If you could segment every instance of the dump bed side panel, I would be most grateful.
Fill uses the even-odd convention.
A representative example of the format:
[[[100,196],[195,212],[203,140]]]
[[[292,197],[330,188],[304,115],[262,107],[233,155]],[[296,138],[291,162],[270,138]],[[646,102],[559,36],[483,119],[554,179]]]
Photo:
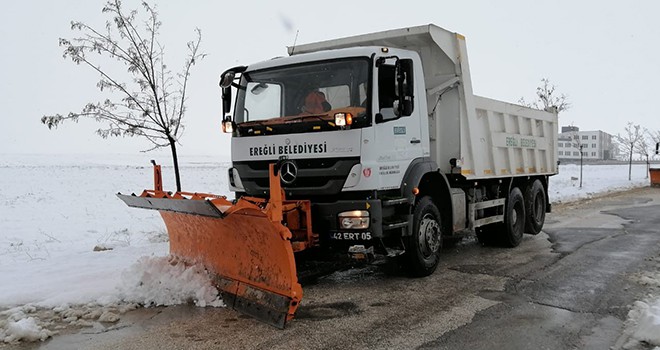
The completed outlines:
[[[461,174],[470,179],[544,174],[548,175],[557,174],[557,152],[556,148],[557,132],[557,118],[556,114],[546,112],[495,100],[474,96],[475,110],[475,118],[461,118]]]

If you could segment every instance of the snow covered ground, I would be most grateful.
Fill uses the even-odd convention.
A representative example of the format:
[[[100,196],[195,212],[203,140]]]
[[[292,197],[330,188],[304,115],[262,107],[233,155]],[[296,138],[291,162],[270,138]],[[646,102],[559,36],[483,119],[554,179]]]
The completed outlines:
[[[629,312],[624,331],[628,337],[628,341],[623,346],[624,349],[638,349],[640,344],[647,344],[655,346],[654,350],[660,350],[660,271],[647,271],[635,274],[632,278],[633,281],[642,285],[646,286],[650,293],[645,301],[636,301]],[[656,257],[655,262],[657,267],[660,268],[660,258]]]
[[[61,155],[0,155],[0,311],[0,342],[45,340],[66,325],[90,326],[95,322],[116,322],[123,312],[141,306],[193,303],[200,306],[222,306],[221,301],[202,268],[197,266],[188,268],[169,259],[166,229],[157,212],[130,208],[113,195],[118,192],[129,193],[152,187],[152,172],[149,160],[155,157],[166,165],[169,161],[168,155],[111,155],[103,156]],[[572,201],[609,192],[648,185],[645,165],[633,165],[633,180],[629,182],[627,165],[585,165],[582,189],[578,187],[579,167],[575,165],[561,165],[559,174],[551,179],[550,198],[553,203]],[[184,190],[232,195],[228,192],[226,179],[228,160],[202,156],[181,158],[182,183]],[[631,329],[641,329],[654,322],[657,331],[660,323],[660,301],[651,299],[636,304],[631,312]],[[166,189],[174,189],[172,167],[163,166],[164,185]],[[653,344],[660,345],[660,340],[656,337]],[[660,276],[655,275],[656,281],[660,285]]]

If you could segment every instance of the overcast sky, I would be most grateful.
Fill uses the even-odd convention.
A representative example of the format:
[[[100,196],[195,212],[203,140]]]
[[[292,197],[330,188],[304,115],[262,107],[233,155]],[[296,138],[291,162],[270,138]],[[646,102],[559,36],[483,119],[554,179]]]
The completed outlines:
[[[218,76],[227,68],[286,55],[286,46],[292,44],[299,29],[298,44],[397,28],[431,23],[466,36],[474,92],[478,95],[513,102],[523,96],[531,100],[541,78],[547,77],[569,98],[574,107],[560,115],[560,125],[574,124],[585,130],[599,129],[612,134],[620,133],[629,121],[654,130],[660,130],[660,82],[660,1],[533,1],[529,0],[511,1],[343,1],[245,1],[156,1],[162,23],[161,40],[165,45],[167,65],[171,67],[182,67],[186,42],[194,37],[194,27],[201,28],[203,36],[202,50],[209,55],[193,69],[189,90],[188,110],[185,117],[186,131],[181,140],[180,154],[229,155],[229,136],[220,132],[221,108]],[[79,20],[98,27],[104,26],[106,18],[101,12],[104,1],[79,0],[33,1],[3,1],[0,16],[0,120],[0,153],[134,153],[150,147],[144,141],[124,138],[104,140],[94,134],[98,125],[93,122],[68,123],[51,132],[39,122],[42,115],[78,111],[86,103],[99,98],[95,85],[99,77],[87,68],[63,59],[58,37],[71,38],[70,20]],[[138,8],[139,1],[124,0],[124,8]]]

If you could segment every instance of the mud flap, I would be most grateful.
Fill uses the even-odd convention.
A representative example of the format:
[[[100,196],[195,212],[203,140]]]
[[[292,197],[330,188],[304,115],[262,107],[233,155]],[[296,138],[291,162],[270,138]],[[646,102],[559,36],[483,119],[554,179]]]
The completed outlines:
[[[220,198],[201,200],[118,195],[130,207],[158,210],[166,225],[170,240],[170,254],[192,263],[202,263],[214,276],[214,281],[228,306],[279,328],[283,328],[288,320],[292,319],[302,297],[302,289],[297,279],[294,254],[290,240],[291,232],[279,222],[273,222],[258,205],[241,199],[235,204]]]

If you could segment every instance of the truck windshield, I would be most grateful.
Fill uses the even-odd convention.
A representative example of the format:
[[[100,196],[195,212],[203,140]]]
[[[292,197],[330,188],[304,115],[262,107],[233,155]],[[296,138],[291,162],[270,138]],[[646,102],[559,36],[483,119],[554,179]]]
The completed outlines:
[[[366,58],[352,58],[340,60],[319,61],[243,73],[236,102],[234,119],[240,129],[242,124],[251,128],[267,125],[270,131],[274,125],[282,132],[296,132],[282,129],[283,125],[316,123],[324,124],[322,128],[318,126],[310,130],[322,131],[328,129],[329,122],[334,121],[335,113],[351,113],[355,122],[351,127],[359,127],[370,123],[367,117],[370,60]],[[306,128],[297,127],[298,132],[303,132]]]

